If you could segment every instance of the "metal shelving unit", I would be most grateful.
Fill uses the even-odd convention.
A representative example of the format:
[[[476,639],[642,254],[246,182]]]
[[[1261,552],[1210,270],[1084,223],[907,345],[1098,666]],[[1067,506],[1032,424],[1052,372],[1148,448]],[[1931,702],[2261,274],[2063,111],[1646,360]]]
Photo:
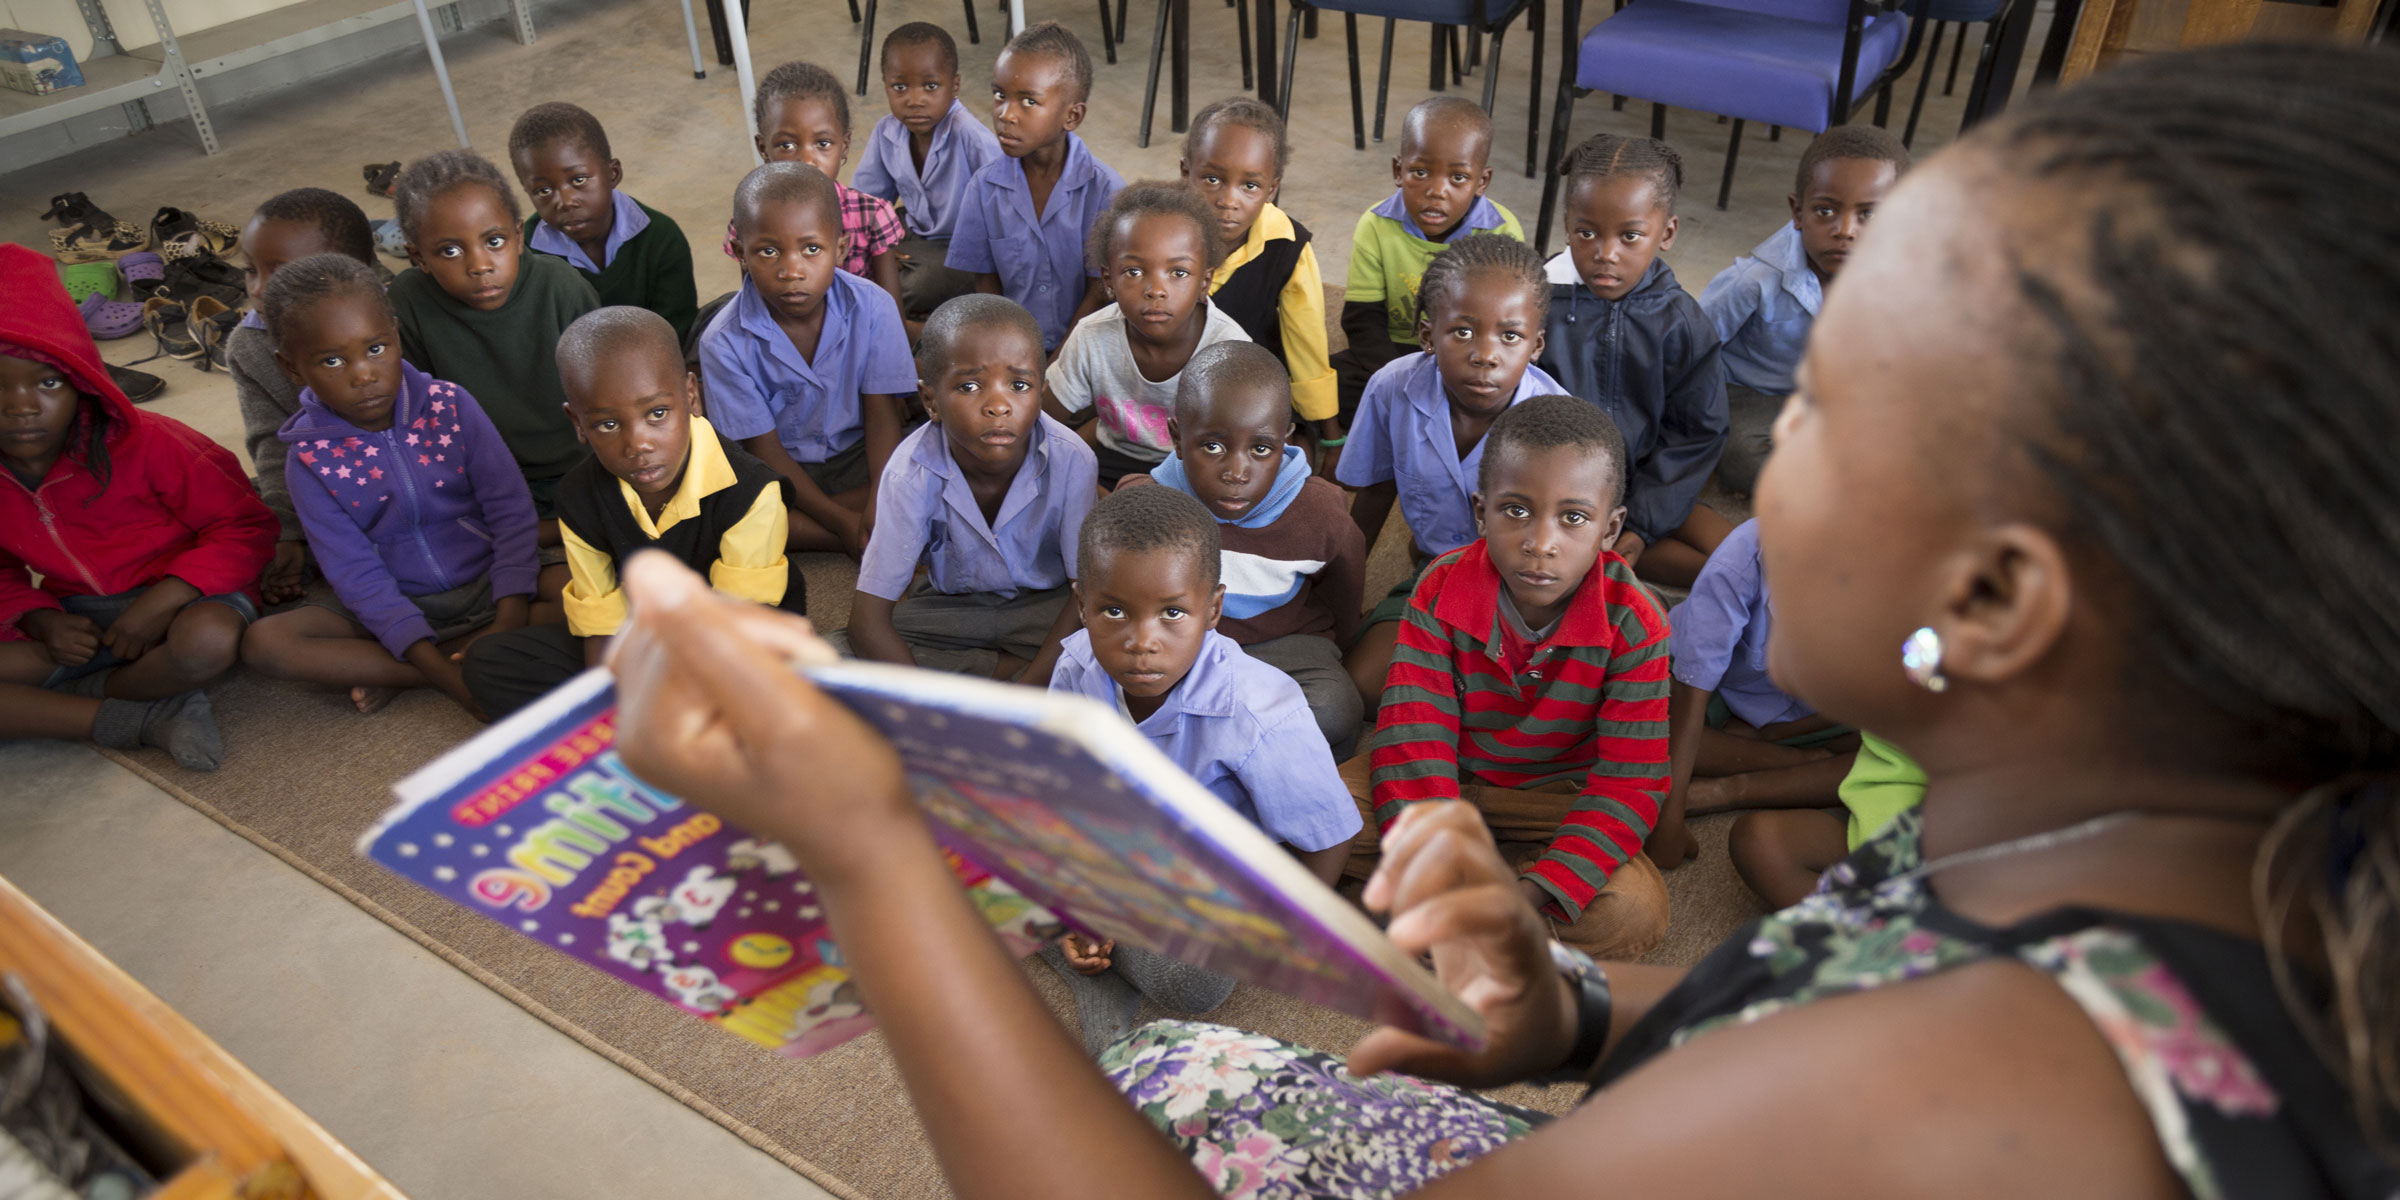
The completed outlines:
[[[159,0],[143,0],[158,42],[125,49],[98,0],[79,0],[79,8],[94,39],[94,53],[79,63],[86,85],[40,96],[0,88],[0,137],[21,133],[118,104],[126,107],[128,127],[141,130],[153,124],[145,101],[172,88],[179,94],[207,153],[216,154],[221,147],[196,82],[413,16],[442,92],[460,146],[470,144],[426,0],[306,0],[178,38]],[[530,45],[536,38],[527,0],[507,0],[514,34],[520,44]]]

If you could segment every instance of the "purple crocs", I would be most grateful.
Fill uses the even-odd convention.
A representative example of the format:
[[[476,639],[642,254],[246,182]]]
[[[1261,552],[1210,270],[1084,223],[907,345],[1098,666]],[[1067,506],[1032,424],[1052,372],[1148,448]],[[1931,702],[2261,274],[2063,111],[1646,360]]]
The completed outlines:
[[[141,332],[144,327],[142,305],[112,300],[102,293],[94,293],[81,302],[79,308],[89,331],[96,340],[113,340]]]
[[[125,281],[143,295],[147,296],[154,287],[163,282],[165,273],[165,262],[158,253],[151,251],[143,251],[127,255],[118,261],[118,269]]]

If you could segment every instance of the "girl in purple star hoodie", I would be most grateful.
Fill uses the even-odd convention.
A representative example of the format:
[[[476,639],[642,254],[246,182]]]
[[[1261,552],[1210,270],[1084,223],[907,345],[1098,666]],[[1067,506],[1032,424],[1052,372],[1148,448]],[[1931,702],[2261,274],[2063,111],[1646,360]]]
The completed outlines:
[[[483,634],[522,626],[536,617],[537,519],[528,487],[507,446],[476,401],[455,384],[431,378],[403,361],[394,313],[371,269],[343,256],[322,254],[287,265],[271,278],[262,306],[279,365],[301,386],[300,409],[281,429],[291,496],[311,550],[335,595],[258,621],[244,641],[244,661],[267,675],[348,688],[359,711],[374,712],[402,687],[435,686],[475,712],[457,662],[466,645]]]

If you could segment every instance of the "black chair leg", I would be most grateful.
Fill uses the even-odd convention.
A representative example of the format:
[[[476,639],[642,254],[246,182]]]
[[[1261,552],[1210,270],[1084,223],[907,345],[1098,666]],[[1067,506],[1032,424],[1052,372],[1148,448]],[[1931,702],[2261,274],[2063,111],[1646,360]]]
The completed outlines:
[[[1287,22],[1277,97],[1279,119],[1288,123],[1292,84],[1305,5],[1296,3],[1292,6]]]
[[[1725,166],[1716,207],[1723,212],[1727,207],[1745,122],[1736,118],[1732,123],[1732,130],[1727,152]]]
[[[1464,75],[1458,26],[1445,26],[1443,40],[1447,46],[1450,71],[1450,81],[1454,84],[1463,84]]]
[[[1242,86],[1245,91],[1254,90],[1253,57],[1249,0],[1234,0],[1233,6],[1237,8],[1237,36],[1242,67]],[[1273,0],[1260,0],[1261,3],[1271,3]]]
[[[1354,149],[1361,151],[1365,150],[1365,125],[1356,13],[1344,12],[1344,21],[1350,102],[1353,120]]]
[[[1779,142],[1782,126],[1778,125],[1773,125],[1770,131],[1770,142]]]
[[[857,78],[857,94],[862,97],[867,94],[869,71],[873,51],[877,0],[866,0],[860,34],[861,38]]]
[[[1664,140],[1665,134],[1666,106],[1655,102],[1652,107],[1650,135],[1654,140]]]
[[[850,18],[854,24],[860,23],[862,18],[858,0],[849,0],[848,6],[850,14]]]
[[[1534,245],[1538,253],[1547,255],[1547,240],[1555,214],[1561,179],[1556,167],[1566,153],[1571,126],[1572,104],[1577,92],[1576,83],[1572,72],[1562,71],[1557,81],[1547,153],[1541,173],[1544,180],[1536,227]],[[1570,0],[1566,11],[1573,14],[1576,5]]]
[[[1318,36],[1318,10],[1312,7],[1305,12],[1303,23],[1303,36],[1312,40]]]
[[[1113,65],[1117,62],[1116,48],[1117,42],[1112,15],[1112,8],[1110,0],[1099,0],[1099,12],[1106,63]]]
[[[1612,94],[1612,109],[1616,111],[1622,111],[1628,98],[1621,94]]]
[[[1373,134],[1373,140],[1379,144],[1384,142],[1389,82],[1396,31],[1396,19],[1386,17],[1384,21],[1378,76],[1378,83]]]
[[[1878,88],[1873,120],[1873,124],[1879,128],[1886,127],[1892,102],[1892,90],[1888,82],[1883,86]]]
[[[1128,0],[1117,0],[1115,16],[1115,32],[1117,44],[1123,44],[1129,35],[1127,27],[1128,9]]]
[[[1482,30],[1470,27],[1466,31],[1465,58],[1465,70],[1467,74],[1472,74],[1482,66],[1484,37]]]
[[[1430,72],[1428,89],[1438,93],[1446,90],[1447,77],[1444,67],[1444,26],[1435,25],[1429,27]]]
[[[967,28],[971,44],[980,44],[980,33],[974,0],[965,0],[964,9]]]
[[[1498,66],[1502,49],[1502,40],[1505,34],[1505,27],[1492,33],[1491,61],[1485,67],[1481,105],[1487,115],[1492,112],[1496,98],[1496,92],[1499,75]]]
[[[1528,114],[1526,177],[1534,178],[1537,168],[1539,123],[1546,23],[1545,0],[1530,0],[1528,15],[1532,38],[1532,53],[1530,59],[1530,82]]]
[[[1911,146],[1929,90],[1945,28],[1946,22],[1936,22],[1933,28],[1931,45],[1927,51],[1926,61],[1913,99],[1910,113],[1901,139],[1904,147]],[[1964,41],[1964,29],[1962,24],[1959,40]]]
[[[1190,0],[1159,0],[1137,144],[1144,149],[1150,144],[1156,102],[1169,24],[1172,17],[1170,5]]]
[[[1954,94],[1961,58],[1966,40],[1967,25],[1960,22],[1957,41],[1953,44],[1953,53],[1945,82],[1944,95],[1948,96]]]

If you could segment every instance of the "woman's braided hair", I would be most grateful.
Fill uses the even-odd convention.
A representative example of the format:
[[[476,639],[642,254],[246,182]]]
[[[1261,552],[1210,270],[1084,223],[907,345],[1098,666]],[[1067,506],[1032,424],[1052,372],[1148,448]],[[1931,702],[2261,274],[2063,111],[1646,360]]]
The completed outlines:
[[[1477,232],[1458,239],[1434,257],[1420,277],[1416,307],[1421,319],[1430,320],[1436,300],[1449,288],[1465,288],[1470,277],[1489,271],[1525,288],[1533,299],[1533,316],[1537,325],[1546,316],[1550,289],[1539,253],[1518,239],[1495,233]]]
[[[2020,268],[2021,296],[2055,345],[2056,399],[2030,449],[2077,530],[2129,580],[2149,672],[2208,704],[2261,775],[2329,780],[2285,813],[2261,856],[2255,890],[2280,987],[2319,1048],[2346,1077],[2363,1127],[2382,1145],[2400,1100],[2400,701],[2400,337],[2400,141],[2400,62],[2387,53],[2295,45],[2250,45],[2132,62],[2013,112],[1980,141],[2013,173],[2109,196],[2085,207],[2089,253],[2072,284]],[[2277,944],[2296,906],[2321,928],[2330,992],[2301,986]]]

